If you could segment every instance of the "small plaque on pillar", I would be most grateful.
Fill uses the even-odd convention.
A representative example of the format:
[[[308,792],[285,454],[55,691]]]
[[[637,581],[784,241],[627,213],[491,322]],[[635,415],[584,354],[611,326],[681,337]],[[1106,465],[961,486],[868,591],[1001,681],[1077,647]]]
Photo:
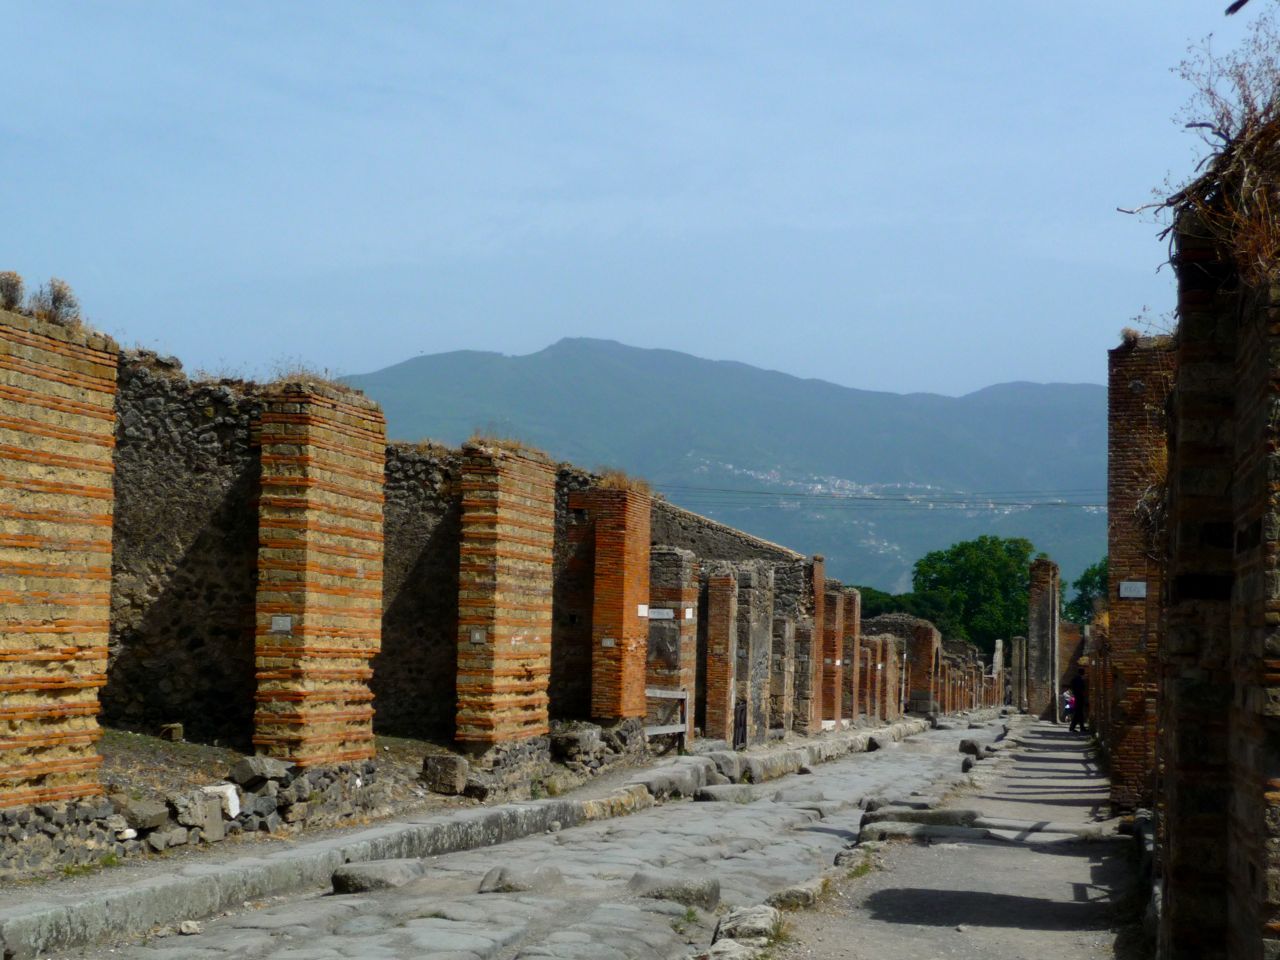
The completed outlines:
[[[675,619],[675,610],[670,608],[654,608],[649,611],[649,619],[654,620],[671,620]]]
[[[684,611],[684,620],[694,620],[694,609],[691,607],[686,607]]]
[[[486,629],[483,627],[472,627],[470,630],[470,642],[473,644],[484,644],[486,641]]]
[[[1147,583],[1144,581],[1121,581],[1119,585],[1119,597],[1122,599],[1145,599],[1147,596]]]
[[[602,647],[607,648],[612,648],[616,646],[616,638],[606,637],[601,639],[601,643]]]
[[[637,608],[637,617],[645,618],[649,616],[649,608],[647,604],[639,604]]]
[[[293,623],[293,617],[290,615],[271,615],[271,632],[274,634],[291,634]]]

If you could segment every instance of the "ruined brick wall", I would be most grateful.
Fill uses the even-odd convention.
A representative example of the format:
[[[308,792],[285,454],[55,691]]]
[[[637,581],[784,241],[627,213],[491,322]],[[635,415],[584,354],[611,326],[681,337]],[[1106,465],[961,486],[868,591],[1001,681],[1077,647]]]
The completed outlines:
[[[462,537],[460,550],[456,737],[460,742],[485,745],[546,735],[549,729],[547,692],[551,665],[552,581],[556,470],[541,458],[490,446],[466,444],[462,453]]]
[[[105,723],[154,734],[163,723],[182,723],[185,737],[206,743],[216,740],[246,750],[251,748],[255,688],[254,643],[260,454],[256,435],[263,401],[233,382],[193,382],[184,376],[177,361],[145,352],[125,352],[120,358],[116,411],[115,490],[111,591],[111,636],[107,686],[101,691]]]
[[[1250,749],[1248,735],[1231,736],[1231,703],[1236,694],[1231,669],[1236,546],[1255,553],[1265,550],[1260,528],[1237,530],[1232,491],[1233,466],[1239,454],[1235,437],[1238,294],[1232,270],[1192,231],[1181,236],[1175,264],[1178,273],[1180,326],[1176,362],[1176,385],[1170,404],[1168,601],[1161,655],[1160,736],[1158,747],[1165,767],[1160,786],[1165,841],[1160,852],[1163,880],[1159,938],[1162,958],[1256,956],[1240,939],[1260,947],[1264,933],[1249,914],[1261,903],[1273,872],[1264,848],[1232,851],[1232,820],[1257,825],[1254,812],[1268,787],[1265,781],[1243,784],[1239,797],[1235,792],[1236,757]],[[1253,853],[1252,878],[1231,869],[1246,860]]]
[[[904,662],[905,642],[896,636],[884,636],[884,671],[882,711],[885,720],[892,721],[902,718],[904,711],[903,666]]]
[[[381,650],[372,662],[373,674],[370,684],[374,697],[376,732],[402,736],[452,738],[456,708],[458,574],[461,527],[461,456],[458,451],[426,445],[393,443],[387,447],[385,469],[383,607]]]
[[[550,717],[557,719],[588,719],[591,711],[592,614],[595,568],[595,529],[589,513],[582,505],[571,509],[569,502],[571,498],[591,488],[596,479],[592,474],[564,464],[558,466],[555,493],[555,525],[553,579],[552,669],[549,687]]]
[[[773,602],[774,570],[768,563],[756,561],[738,564],[738,619],[737,660],[735,668],[736,703],[745,704],[747,711],[747,743],[763,743],[767,738],[769,726],[770,686],[770,662],[773,646]]]
[[[0,311],[0,583],[3,599],[0,626],[0,808],[98,795],[98,690],[106,681],[111,557],[112,461],[117,358],[115,345],[103,336]]]
[[[1028,632],[1026,648],[1028,711],[1035,716],[1055,721],[1059,719],[1060,702],[1058,693],[1060,605],[1059,569],[1051,560],[1040,558],[1033,561],[1030,571]]]
[[[940,632],[929,621],[902,613],[886,613],[865,621],[862,626],[864,633],[888,635],[898,640],[895,668],[897,682],[901,683],[905,669],[905,703],[902,699],[903,693],[898,687],[890,687],[894,709],[923,713],[930,711],[937,699],[942,643]],[[906,653],[905,667],[901,664],[904,649]]]
[[[336,764],[373,757],[371,662],[379,650],[382,614],[383,493],[386,442],[384,419],[378,406],[357,394],[313,382],[279,384],[266,396],[262,415],[255,657],[257,680],[254,744],[259,752],[301,765]]]
[[[821,638],[821,606],[824,589],[824,561],[820,556],[807,561],[803,558],[774,563],[775,589],[775,615],[794,619],[792,716],[792,729],[800,733],[817,733],[821,728],[820,684]]]
[[[843,698],[843,677],[844,619],[845,609],[842,592],[843,586],[838,580],[826,579],[823,606],[822,674],[822,718],[826,721],[838,721],[842,718]]]
[[[646,716],[646,701],[644,693],[649,630],[648,609],[650,589],[650,529],[651,497],[637,490],[599,489],[570,498],[570,508],[587,508],[595,524],[594,589],[592,612],[591,716],[602,720]]]
[[[861,596],[859,591],[854,588],[846,588],[843,593],[844,615],[844,628],[841,660],[844,673],[842,686],[843,714],[846,718],[856,719],[862,710],[860,691],[861,667],[860,643],[861,635]]]
[[[1105,725],[1097,726],[1109,757],[1112,805],[1122,809],[1150,806],[1154,798],[1158,679],[1163,589],[1163,544],[1152,522],[1162,503],[1168,456],[1165,416],[1173,371],[1173,340],[1168,337],[1133,338],[1108,353],[1108,662],[1107,691],[1114,699],[1099,701],[1098,690],[1091,689],[1090,709],[1105,701]],[[1130,595],[1141,584],[1146,597],[1121,596],[1121,583]]]
[[[1024,711],[1028,710],[1027,691],[1027,662],[1026,637],[1014,637],[1011,641],[1011,671],[1010,685],[1012,706],[1019,711]]]
[[[700,723],[705,737],[724,740],[732,745],[736,685],[737,635],[737,574],[731,567],[719,565],[704,572],[700,609],[700,658],[704,664],[703,675],[704,689],[700,691],[699,702]]]
[[[664,500],[656,500],[653,505],[651,527],[653,542],[689,550],[703,560],[745,561],[750,560],[767,560],[781,563],[803,562],[803,556],[782,546],[752,536],[744,532],[691,512]]]
[[[699,566],[696,558],[690,551],[660,545],[650,548],[650,611],[646,684],[656,688],[683,690],[689,694],[687,732],[693,732],[696,694],[697,620]],[[678,702],[656,699],[648,703],[647,722],[651,725],[669,725],[678,722]]]

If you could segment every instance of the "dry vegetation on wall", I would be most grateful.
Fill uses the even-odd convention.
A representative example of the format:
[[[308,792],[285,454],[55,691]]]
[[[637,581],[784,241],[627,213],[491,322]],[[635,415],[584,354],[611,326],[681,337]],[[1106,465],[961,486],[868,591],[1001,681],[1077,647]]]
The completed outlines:
[[[642,478],[634,477],[619,469],[608,468],[599,470],[599,480],[593,485],[601,489],[609,489],[624,490],[652,495],[653,491],[650,484]]]
[[[466,440],[466,445],[474,446],[491,450],[500,450],[543,462],[552,462],[552,458],[542,450],[515,438],[485,431],[477,430]]]
[[[1180,65],[1180,74],[1196,91],[1184,112],[1185,127],[1201,131],[1211,153],[1199,164],[1199,173],[1188,183],[1166,194],[1155,206],[1172,210],[1184,229],[1194,224],[1229,252],[1243,280],[1254,284],[1268,283],[1280,278],[1280,34],[1273,11],[1267,11],[1255,21],[1246,39],[1237,50],[1219,56],[1206,41]],[[1164,233],[1172,240],[1172,225]]]
[[[82,321],[79,301],[71,287],[66,281],[54,277],[31,293],[24,302],[25,283],[21,275],[12,271],[0,272],[0,306],[7,310],[70,327],[79,327]]]

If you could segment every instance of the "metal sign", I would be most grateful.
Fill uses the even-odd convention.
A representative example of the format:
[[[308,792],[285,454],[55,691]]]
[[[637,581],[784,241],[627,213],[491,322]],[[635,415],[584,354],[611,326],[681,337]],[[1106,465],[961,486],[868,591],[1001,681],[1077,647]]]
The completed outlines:
[[[279,634],[288,634],[292,632],[293,618],[291,615],[272,615],[271,620],[271,632]]]
[[[1147,583],[1144,581],[1122,581],[1119,585],[1119,597],[1122,599],[1145,599],[1147,596]]]

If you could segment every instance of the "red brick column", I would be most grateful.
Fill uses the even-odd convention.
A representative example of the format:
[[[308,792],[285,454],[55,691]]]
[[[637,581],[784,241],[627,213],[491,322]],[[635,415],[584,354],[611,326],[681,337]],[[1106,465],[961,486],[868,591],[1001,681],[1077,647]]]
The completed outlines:
[[[919,621],[913,626],[908,648],[907,710],[919,713],[927,713],[937,709],[941,642],[940,634],[934,626],[926,621]]]
[[[646,673],[646,685],[656,688],[682,690],[688,694],[688,735],[692,735],[694,728],[696,688],[697,620],[699,564],[691,551],[665,546],[656,546],[651,549],[648,654]],[[648,722],[653,725],[673,724],[679,708],[675,701],[655,700],[648,704]]]
[[[605,721],[646,715],[645,680],[649,627],[651,497],[644,492],[624,489],[597,489],[569,500],[571,508],[581,502],[590,511],[595,523],[595,570],[592,615],[592,655],[591,716]]]
[[[256,648],[257,684],[254,743],[259,752],[302,765],[326,764],[371,758],[374,754],[369,663],[380,646],[383,526],[382,493],[385,446],[385,423],[377,406],[357,394],[310,382],[278,386],[266,399],[262,417]]]
[[[98,689],[106,683],[112,548],[114,414],[117,348],[108,338],[0,310],[0,548],[0,765],[0,808],[73,799],[98,794]]]
[[[736,681],[735,666],[737,655],[737,577],[732,571],[718,571],[706,577],[706,661],[704,667],[706,682],[704,736],[713,739],[723,739],[732,745]]]
[[[456,740],[467,743],[492,744],[544,735],[548,732],[548,684],[550,669],[555,467],[532,454],[504,449],[500,446],[468,443],[463,448],[462,481],[463,501],[459,583],[458,700]]]
[[[1163,596],[1163,564],[1156,559],[1162,552],[1151,527],[1142,523],[1140,506],[1156,495],[1167,471],[1168,443],[1164,418],[1175,363],[1171,337],[1133,338],[1108,353],[1108,623],[1112,672],[1123,694],[1114,711],[1103,711],[1113,722],[1097,727],[1108,749],[1112,804],[1120,809],[1151,806],[1154,798],[1157,721],[1158,656],[1161,634],[1160,602]],[[1091,683],[1089,710],[1097,715],[1104,702],[1105,692]]]
[[[861,631],[861,594],[856,588],[845,588],[843,595],[844,611],[843,615],[844,625],[842,651],[842,658],[844,701],[843,716],[855,721],[862,710],[862,699],[860,695],[861,661],[860,649]]]
[[[826,699],[825,684],[827,673],[824,662],[825,656],[826,581],[825,572],[825,558],[815,554],[808,569],[813,611],[812,650],[813,672],[810,729],[814,734],[822,730],[822,721],[826,715]],[[798,632],[797,637],[799,643],[800,636]]]
[[[823,611],[823,677],[822,684],[823,720],[840,722],[843,705],[843,676],[842,661],[844,641],[844,607],[841,582],[827,579]]]
[[[892,721],[899,719],[902,714],[902,679],[904,642],[895,637],[886,637],[884,644],[884,670],[882,712],[885,720]]]

